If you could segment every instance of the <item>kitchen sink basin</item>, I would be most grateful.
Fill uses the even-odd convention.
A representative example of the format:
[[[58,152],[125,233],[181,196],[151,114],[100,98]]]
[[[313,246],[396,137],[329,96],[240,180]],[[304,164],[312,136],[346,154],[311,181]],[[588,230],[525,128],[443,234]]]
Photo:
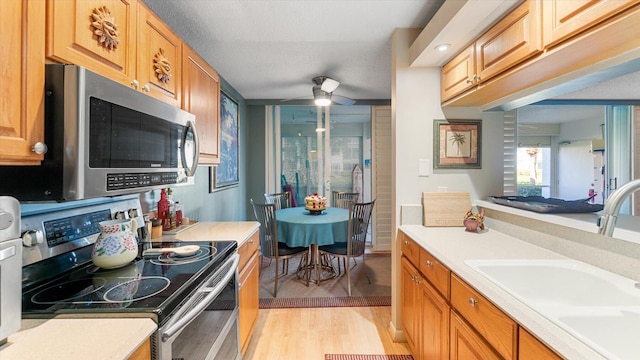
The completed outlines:
[[[570,260],[539,260],[469,260],[465,262],[475,270],[495,283],[514,296],[528,303],[533,303],[545,306],[559,305],[580,306],[640,306],[640,290],[634,287],[635,281],[581,262]]]
[[[627,359],[637,357],[640,352],[640,343],[636,338],[640,331],[640,289],[635,287],[636,281],[578,261],[567,259],[556,260],[540,259],[480,259],[464,261],[467,265],[534,310],[588,345],[608,359]]]
[[[640,353],[640,343],[637,339],[638,334],[640,334],[640,311],[636,310],[611,309],[593,314],[578,314],[558,316],[558,320],[567,327],[575,330],[575,335],[584,342],[591,345],[594,349],[610,359],[637,359]]]

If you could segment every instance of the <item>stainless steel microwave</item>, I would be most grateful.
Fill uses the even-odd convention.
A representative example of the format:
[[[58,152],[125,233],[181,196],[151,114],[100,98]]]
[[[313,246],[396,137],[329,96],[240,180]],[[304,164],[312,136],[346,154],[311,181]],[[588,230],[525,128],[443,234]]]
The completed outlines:
[[[194,115],[76,65],[47,64],[45,84],[45,143],[48,148],[41,166],[0,166],[0,194],[12,196],[21,201],[64,201],[136,193],[164,187],[193,184],[199,156],[199,146]]]

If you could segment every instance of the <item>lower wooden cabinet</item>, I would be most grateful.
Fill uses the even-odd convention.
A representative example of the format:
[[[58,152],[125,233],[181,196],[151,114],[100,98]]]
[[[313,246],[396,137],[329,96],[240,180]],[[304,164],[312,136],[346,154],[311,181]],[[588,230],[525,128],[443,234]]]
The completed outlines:
[[[517,355],[517,337],[518,325],[513,320],[487,299],[457,276],[453,273],[451,276],[451,306],[470,323],[479,334],[504,358],[510,360],[516,359]]]
[[[418,355],[419,351],[419,345],[420,307],[419,288],[417,282],[419,274],[416,268],[403,255],[401,262],[401,301],[402,313],[401,317],[403,330],[408,343],[413,353]]]
[[[560,360],[563,359],[545,345],[527,331],[520,327],[519,330],[518,359],[521,360]]]
[[[401,300],[403,331],[416,360],[444,360],[449,359],[449,306],[447,302],[431,284],[427,281],[407,258],[403,256],[401,262],[401,278],[402,296]]]
[[[239,310],[239,326],[241,353],[244,354],[256,324],[259,310],[259,262],[260,258],[258,249],[259,239],[259,235],[257,231],[240,247],[239,252],[240,257],[239,270],[239,282],[238,286],[239,290],[238,296]]]
[[[502,359],[480,335],[454,311],[451,311],[450,346],[450,360],[500,360]]]
[[[151,358],[151,346],[150,339],[147,339],[144,343],[137,348],[132,355],[127,358],[127,360],[150,360]]]
[[[421,281],[419,285],[420,290],[421,310],[421,314],[420,318],[422,322],[421,330],[419,358],[423,360],[449,360],[449,348],[450,308],[447,302],[428,281]]]
[[[402,240],[401,275],[401,318],[403,331],[415,360],[477,359],[482,360],[561,360],[560,356],[521,327],[510,317],[443,264],[401,231],[398,238]],[[416,257],[417,249],[421,256]]]

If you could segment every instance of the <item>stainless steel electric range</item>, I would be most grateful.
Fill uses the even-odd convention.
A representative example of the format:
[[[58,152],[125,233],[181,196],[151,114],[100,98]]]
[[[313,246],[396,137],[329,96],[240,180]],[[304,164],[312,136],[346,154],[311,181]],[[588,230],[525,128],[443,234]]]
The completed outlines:
[[[92,247],[100,231],[97,223],[117,217],[134,217],[142,213],[138,199],[123,200],[23,215],[21,219],[24,245],[23,260],[22,304],[23,318],[86,317],[149,317],[159,325],[152,338],[152,359],[239,359],[237,279],[238,254],[236,241],[184,242],[165,242],[161,243],[139,242],[139,256],[129,264],[117,269],[109,270],[96,267],[91,260]],[[153,247],[173,247],[196,244],[200,248],[192,255],[180,257],[171,253],[142,256],[144,250]],[[145,224],[139,218],[138,224]]]

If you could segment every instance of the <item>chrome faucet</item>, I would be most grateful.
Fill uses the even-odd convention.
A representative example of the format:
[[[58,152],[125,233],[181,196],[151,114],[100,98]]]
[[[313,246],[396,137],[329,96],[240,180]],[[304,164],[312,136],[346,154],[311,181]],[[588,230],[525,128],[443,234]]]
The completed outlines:
[[[634,191],[640,190],[640,179],[635,179],[625,184],[613,192],[607,200],[604,207],[603,214],[598,220],[599,229],[598,233],[607,236],[612,236],[614,231],[616,222],[621,206],[625,199],[631,195]]]

